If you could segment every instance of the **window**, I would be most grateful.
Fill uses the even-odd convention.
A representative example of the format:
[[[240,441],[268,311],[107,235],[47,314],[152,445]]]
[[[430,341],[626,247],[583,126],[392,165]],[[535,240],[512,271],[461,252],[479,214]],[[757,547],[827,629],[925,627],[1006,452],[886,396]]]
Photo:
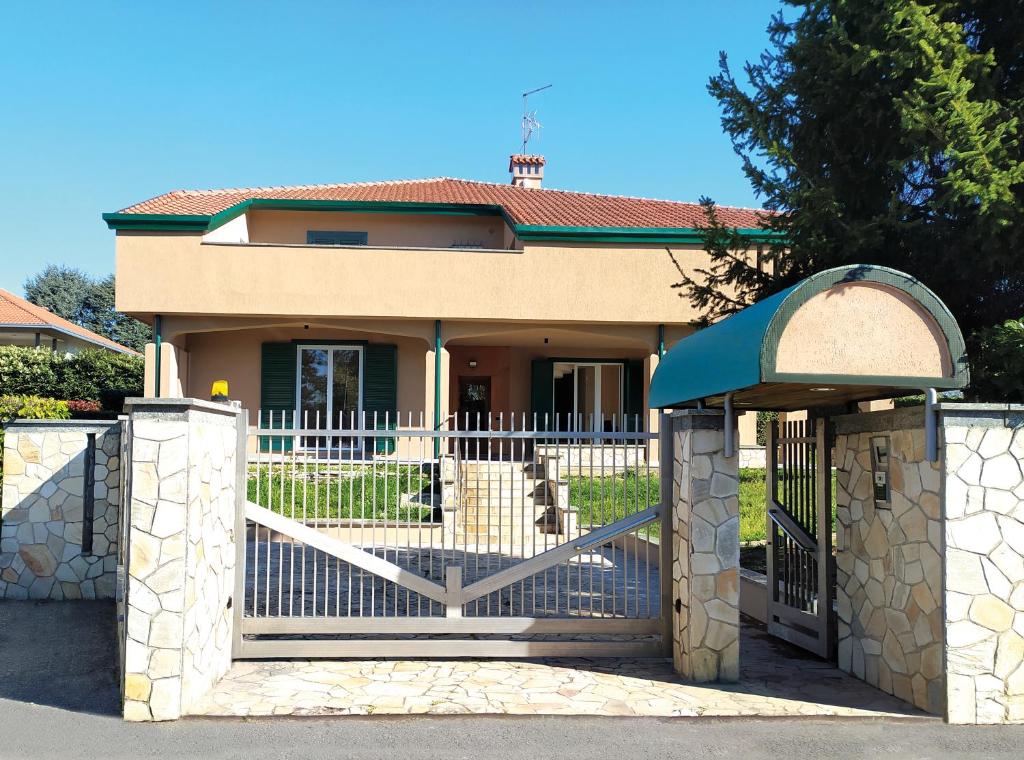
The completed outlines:
[[[310,230],[307,233],[307,244],[312,245],[348,245],[355,246],[368,244],[368,233],[363,231],[332,231]]]
[[[555,362],[554,367],[554,409],[559,429],[592,432],[616,432],[624,430],[626,426],[623,414],[623,363],[585,362]]]
[[[297,355],[296,413],[298,425],[303,428],[359,429],[363,405],[362,401],[363,351],[361,346],[313,346],[300,346]],[[355,446],[356,441],[309,437],[304,437],[303,447],[332,448]]]

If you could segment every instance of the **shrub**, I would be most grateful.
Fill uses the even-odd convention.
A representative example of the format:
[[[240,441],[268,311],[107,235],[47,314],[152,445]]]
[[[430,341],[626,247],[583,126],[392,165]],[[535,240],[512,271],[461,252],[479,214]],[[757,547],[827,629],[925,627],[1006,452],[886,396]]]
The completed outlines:
[[[756,421],[756,441],[757,445],[763,446],[767,444],[768,434],[768,429],[771,423],[778,419],[778,412],[770,411],[758,411]]]
[[[975,401],[1024,403],[1024,316],[1020,319],[1009,320],[1000,325],[978,330],[971,336],[969,353],[971,376],[971,384],[967,394]]]
[[[101,410],[101,406],[98,401],[88,400],[68,400],[67,403],[69,409],[72,414],[83,413],[97,412]]]
[[[60,400],[35,396],[10,396],[0,396],[0,425],[15,419],[67,419],[71,416],[68,403]],[[2,483],[3,461],[3,427],[0,427],[0,483]]]
[[[120,412],[124,397],[142,394],[144,367],[142,356],[117,354],[98,349],[88,349],[76,354],[67,355],[47,350],[12,346],[0,346],[0,395],[34,395],[53,398],[97,400],[105,410]]]
[[[5,422],[15,419],[67,419],[71,416],[68,402],[60,400],[32,395],[17,396],[12,394],[7,396],[0,396],[0,420]]]

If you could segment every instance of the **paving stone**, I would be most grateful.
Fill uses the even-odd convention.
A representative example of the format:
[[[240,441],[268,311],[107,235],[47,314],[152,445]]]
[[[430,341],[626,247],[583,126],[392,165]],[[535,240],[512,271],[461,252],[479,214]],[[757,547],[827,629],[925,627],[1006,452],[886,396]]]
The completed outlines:
[[[925,716],[891,697],[839,672],[827,663],[812,660],[769,638],[761,629],[746,627],[743,631],[743,664],[738,685],[725,686],[687,682],[673,672],[671,661],[659,659],[578,660],[566,657],[526,661],[314,661],[237,662],[192,712],[205,715],[294,714],[440,714],[481,713],[497,714],[698,716],[753,715],[776,716],[796,715]],[[361,673],[346,680],[346,693],[336,693],[339,674]],[[445,673],[464,675],[465,688],[453,687]],[[280,679],[285,678],[292,688],[279,688]],[[413,680],[392,681],[399,676],[413,675]]]

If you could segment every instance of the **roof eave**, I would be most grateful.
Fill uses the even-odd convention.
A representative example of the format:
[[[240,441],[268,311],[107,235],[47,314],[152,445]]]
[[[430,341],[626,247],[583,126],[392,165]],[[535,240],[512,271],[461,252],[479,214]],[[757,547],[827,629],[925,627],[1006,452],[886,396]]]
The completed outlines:
[[[501,216],[520,239],[527,241],[670,244],[694,244],[703,242],[703,232],[699,228],[661,227],[561,226],[518,224],[501,204],[479,204],[400,201],[367,201],[254,198],[242,201],[211,215],[147,214],[119,212],[104,213],[102,217],[109,229],[147,231],[207,232],[219,227],[253,208],[275,210],[332,211],[462,216]],[[739,228],[737,233],[753,242],[771,242],[783,240],[783,233],[757,228]]]
[[[678,244],[698,244],[703,242],[706,232],[699,228],[659,227],[613,227],[579,226],[515,225],[515,232],[520,239],[527,241],[617,243]],[[755,228],[738,228],[736,232],[753,243],[760,242],[769,243],[784,240],[784,233]]]
[[[45,323],[0,323],[0,330],[20,330],[31,333],[40,333],[51,331],[97,347],[116,352],[132,355],[142,355],[138,352],[112,341],[108,343],[53,324]]]

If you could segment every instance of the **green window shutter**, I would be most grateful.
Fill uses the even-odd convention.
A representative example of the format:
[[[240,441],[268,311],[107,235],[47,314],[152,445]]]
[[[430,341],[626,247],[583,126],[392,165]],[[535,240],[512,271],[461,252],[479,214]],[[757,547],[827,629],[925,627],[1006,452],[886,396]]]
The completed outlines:
[[[272,426],[276,428],[292,426],[296,404],[296,373],[297,351],[295,343],[262,343],[261,358],[260,426],[265,428]],[[292,447],[292,439],[263,436],[260,441],[261,451],[278,450],[290,451]]]
[[[554,362],[549,359],[536,359],[532,361],[531,374],[531,413],[536,416],[537,430],[545,429],[545,415],[547,415],[547,425],[553,428],[554,400],[554,374],[553,370]]]
[[[395,429],[397,425],[397,346],[390,344],[368,344],[364,350],[363,395],[363,406],[367,428],[374,426],[374,412],[377,419],[377,429],[385,429],[385,419],[387,415],[389,429]],[[376,453],[392,453],[395,445],[394,439],[376,438]]]
[[[632,431],[637,419],[636,415],[639,415],[639,430],[634,432],[642,431],[645,426],[644,392],[645,383],[644,360],[628,360],[625,364],[625,386],[624,411],[626,415],[626,431]]]

